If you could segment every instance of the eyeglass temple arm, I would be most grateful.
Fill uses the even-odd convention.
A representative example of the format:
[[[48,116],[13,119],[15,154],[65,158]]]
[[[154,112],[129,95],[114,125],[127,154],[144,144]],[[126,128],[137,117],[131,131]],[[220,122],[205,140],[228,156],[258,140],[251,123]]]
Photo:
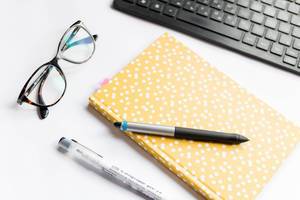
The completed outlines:
[[[45,105],[44,98],[43,100],[42,93],[42,89],[44,85],[45,81],[47,78],[50,72],[50,71],[52,68],[51,69],[47,69],[46,73],[45,74],[41,79],[41,81],[39,85],[38,92],[37,100],[39,104]],[[49,109],[46,107],[38,107],[38,114],[40,118],[40,119],[44,119],[48,116],[49,112]]]
[[[74,42],[70,44],[67,43],[67,41],[64,45],[64,47],[60,50],[64,51],[72,47],[83,44],[89,44],[93,42],[94,39],[96,41],[98,37],[99,36],[95,34],[94,36],[93,34],[93,38],[92,40],[90,36],[89,36]]]
[[[38,84],[42,81],[43,76],[46,76],[44,75],[48,72],[47,71],[52,69],[52,66],[48,66],[36,79],[29,87],[25,92],[24,95],[27,96],[28,96],[37,85]]]
[[[67,40],[64,44],[62,48],[60,49],[63,50],[64,50],[67,44],[72,40],[79,30],[81,28],[77,27],[72,31],[72,32]],[[77,21],[75,24],[78,23]]]

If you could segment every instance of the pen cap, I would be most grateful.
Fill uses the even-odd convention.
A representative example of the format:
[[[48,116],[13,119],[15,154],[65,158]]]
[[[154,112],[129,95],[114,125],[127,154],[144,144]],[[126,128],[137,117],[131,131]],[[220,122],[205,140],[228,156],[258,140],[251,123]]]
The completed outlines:
[[[58,145],[59,149],[64,153],[65,153],[73,159],[77,161],[83,161],[91,166],[92,166],[96,168],[107,168],[111,167],[110,164],[106,163],[106,162],[101,155],[77,142],[77,141],[72,139],[68,139],[63,137],[59,140]]]
[[[63,137],[59,140],[58,144],[60,149],[66,152],[68,152],[72,142],[71,140],[67,139],[64,137]]]

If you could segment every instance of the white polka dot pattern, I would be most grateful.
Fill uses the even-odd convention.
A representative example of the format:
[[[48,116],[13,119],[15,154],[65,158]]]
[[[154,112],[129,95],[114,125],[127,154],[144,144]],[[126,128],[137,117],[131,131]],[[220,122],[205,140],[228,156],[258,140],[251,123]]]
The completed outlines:
[[[129,121],[171,125],[220,131],[242,133],[252,141],[239,145],[227,145],[199,142],[152,136],[144,136],[131,133],[125,133],[194,189],[208,199],[241,199],[245,200],[254,199],[268,181],[284,159],[290,152],[300,139],[300,129],[294,125],[267,105],[243,89],[228,77],[211,66],[204,60],[168,34],[164,34],[144,51],[133,61],[104,86],[90,97],[90,103],[110,121],[119,121],[125,119]]]

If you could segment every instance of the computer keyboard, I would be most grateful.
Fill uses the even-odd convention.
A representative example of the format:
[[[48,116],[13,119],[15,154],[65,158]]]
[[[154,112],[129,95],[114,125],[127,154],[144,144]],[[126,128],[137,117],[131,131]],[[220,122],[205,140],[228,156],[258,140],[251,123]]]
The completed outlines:
[[[300,0],[200,0],[114,0],[114,7],[119,10],[127,13],[174,29],[228,48],[269,63],[273,66],[279,67],[295,73],[300,74],[300,60],[299,56],[300,44]]]

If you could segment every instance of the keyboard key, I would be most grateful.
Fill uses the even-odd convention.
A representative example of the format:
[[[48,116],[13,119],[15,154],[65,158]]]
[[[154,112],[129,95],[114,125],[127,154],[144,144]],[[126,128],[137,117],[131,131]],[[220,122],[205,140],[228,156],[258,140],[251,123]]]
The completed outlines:
[[[285,56],[283,60],[283,62],[293,66],[297,65],[296,64],[296,59],[292,57],[288,56]]]
[[[224,23],[228,25],[233,26],[233,27],[236,26],[238,19],[236,16],[231,15],[227,14],[225,18]]]
[[[243,43],[245,43],[252,46],[255,44],[257,37],[255,37],[255,36],[248,33],[246,33],[243,39]]]
[[[288,3],[286,0],[276,0],[274,6],[280,9],[283,9],[283,11],[286,7]]]
[[[294,27],[292,34],[294,37],[300,38],[300,28],[296,27]]]
[[[263,8],[263,6],[260,2],[254,1],[253,1],[251,5],[250,9],[257,12],[261,12]]]
[[[238,0],[237,3],[239,5],[244,7],[248,7],[250,2],[249,0]]]
[[[284,33],[289,34],[291,29],[291,25],[286,23],[281,22],[278,29],[279,31]]]
[[[238,16],[245,19],[249,19],[250,17],[251,12],[247,9],[243,8],[240,8],[239,13],[238,11]]]
[[[199,4],[196,3],[192,1],[186,1],[185,6],[184,4],[184,9],[189,10],[187,11],[195,12],[197,9],[199,5]]]
[[[264,14],[270,16],[270,17],[274,17],[276,13],[276,9],[270,6],[266,6],[264,12]]]
[[[198,10],[197,13],[198,14],[203,16],[208,17],[210,12],[210,8],[208,6],[200,5]]]
[[[300,16],[293,15],[291,20],[291,24],[298,26],[300,26]]]
[[[135,0],[124,0],[127,2],[131,3],[135,3]]]
[[[270,40],[275,41],[273,42],[277,41],[278,35],[279,35],[278,32],[270,29],[268,29],[265,37]]]
[[[300,4],[300,0],[296,0],[295,3]]]
[[[279,43],[287,46],[291,46],[292,41],[292,37],[288,35],[282,34],[281,34],[280,38]]]
[[[293,48],[298,49],[296,50],[300,50],[300,40],[299,39],[295,39],[293,46]]]
[[[278,14],[277,18],[282,21],[288,22],[291,15],[292,14],[285,12],[287,11],[279,11]]]
[[[220,22],[224,20],[223,19],[224,13],[222,11],[214,10],[213,9],[211,16],[211,18],[215,20]]]
[[[164,4],[158,1],[156,1],[152,3],[150,7],[151,10],[158,12],[162,12],[164,5]]]
[[[284,47],[281,45],[275,43],[272,45],[271,52],[271,53],[281,56],[283,55]]]
[[[251,22],[250,22],[246,20],[241,19],[239,23],[238,28],[246,31],[249,31],[251,26]]]
[[[286,52],[286,55],[288,55],[292,57],[297,58],[298,56],[298,51],[294,50],[290,48],[288,48]]]
[[[288,9],[288,11],[295,14],[299,14],[300,10],[300,6],[295,4],[290,3]]]
[[[219,10],[221,10],[222,9],[224,4],[223,0],[212,0],[211,7],[215,8]]]
[[[137,4],[143,7],[148,7],[150,3],[150,0],[137,0]]]
[[[167,5],[164,10],[163,13],[168,16],[173,17],[175,17],[178,11],[178,9],[172,6]]]
[[[273,18],[267,17],[266,21],[265,22],[265,26],[266,26],[270,28],[275,29],[278,23],[278,21],[277,20]]]
[[[171,4],[178,7],[182,7],[184,2],[184,0],[171,0],[170,3]]]
[[[178,19],[189,23],[199,27],[207,29],[220,34],[227,37],[237,40],[240,40],[242,36],[242,31],[240,31],[236,29],[210,20],[193,14],[189,12],[182,10],[181,10],[178,15],[177,17]]]
[[[232,3],[235,3],[235,0],[224,0]]]
[[[237,6],[235,4],[227,3],[226,2],[224,9],[224,11],[228,13],[235,14],[237,10]]]
[[[266,4],[272,5],[273,1],[274,0],[262,0],[260,1]]]
[[[257,46],[258,48],[263,50],[268,51],[271,44],[271,42],[265,39],[261,38],[258,40]]]
[[[265,29],[263,26],[260,26],[256,24],[254,24],[251,32],[256,35],[261,37],[264,33]]]
[[[259,24],[263,24],[262,23],[264,20],[264,15],[257,13],[253,13],[251,21]]]
[[[197,2],[202,4],[207,5],[209,4],[210,0],[197,0]]]

